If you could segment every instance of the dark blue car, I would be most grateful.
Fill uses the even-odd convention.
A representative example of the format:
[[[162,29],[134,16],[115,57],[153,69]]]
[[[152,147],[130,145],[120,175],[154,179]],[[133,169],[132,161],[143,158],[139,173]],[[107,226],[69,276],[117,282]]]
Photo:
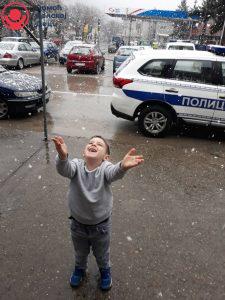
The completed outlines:
[[[117,72],[116,71],[120,66],[132,53],[132,52],[136,51],[141,50],[141,47],[139,46],[121,46],[118,50],[114,57],[113,64],[113,73]],[[144,50],[144,47],[143,48]]]
[[[59,57],[59,50],[57,46],[52,42],[48,41],[44,41],[43,44],[43,48],[44,56],[45,60],[52,58],[54,58],[56,62],[57,61]],[[31,42],[31,45],[34,50],[40,50],[40,46],[35,42]]]
[[[59,50],[57,46],[52,42],[44,41],[43,45],[44,49],[44,55],[47,59],[52,58],[53,58],[57,61],[58,61],[59,55]]]
[[[26,114],[27,113],[36,111],[43,106],[42,97],[42,87],[41,80],[35,77],[15,71],[8,71],[1,66],[0,67],[0,119],[3,119],[10,115]],[[46,101],[48,103],[51,91],[47,84],[45,88],[46,97]]]

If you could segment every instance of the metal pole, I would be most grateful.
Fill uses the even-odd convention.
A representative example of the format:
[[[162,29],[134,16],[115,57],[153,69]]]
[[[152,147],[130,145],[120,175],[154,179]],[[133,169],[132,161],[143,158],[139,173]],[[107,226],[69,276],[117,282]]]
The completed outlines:
[[[131,40],[131,36],[132,22],[132,17],[130,17],[129,31],[128,41],[128,45],[130,45]]]
[[[47,125],[46,112],[46,99],[45,94],[46,96],[45,83],[45,75],[44,64],[44,60],[43,41],[43,35],[42,20],[41,7],[38,7],[39,25],[40,44],[41,60],[41,67],[42,85],[42,96],[43,108],[44,134],[44,140],[47,141],[48,139]]]
[[[225,27],[225,21],[224,19],[223,27],[220,38],[220,45],[222,45],[222,40],[224,35]]]

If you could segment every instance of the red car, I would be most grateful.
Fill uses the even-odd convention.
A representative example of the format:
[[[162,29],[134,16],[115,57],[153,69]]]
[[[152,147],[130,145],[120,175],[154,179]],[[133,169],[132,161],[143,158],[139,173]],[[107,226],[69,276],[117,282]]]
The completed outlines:
[[[91,71],[95,73],[95,74],[99,74],[105,67],[105,59],[102,52],[101,51],[97,45],[83,44],[81,45],[77,45],[72,48],[67,57],[67,72],[70,73],[74,70],[83,71]]]

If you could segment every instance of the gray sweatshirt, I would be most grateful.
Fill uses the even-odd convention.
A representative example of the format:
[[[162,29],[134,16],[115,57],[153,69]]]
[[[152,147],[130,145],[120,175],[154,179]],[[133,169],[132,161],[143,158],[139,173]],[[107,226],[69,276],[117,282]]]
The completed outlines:
[[[56,167],[59,174],[70,179],[70,186],[68,196],[69,207],[72,218],[73,217],[82,224],[93,225],[97,224],[106,219],[111,215],[113,204],[113,198],[110,186],[111,182],[120,179],[124,176],[125,172],[121,167],[121,161],[114,165],[108,161],[103,161],[101,165],[94,170],[90,171],[86,168],[84,160],[80,159],[71,159],[61,160],[57,154],[56,161]]]

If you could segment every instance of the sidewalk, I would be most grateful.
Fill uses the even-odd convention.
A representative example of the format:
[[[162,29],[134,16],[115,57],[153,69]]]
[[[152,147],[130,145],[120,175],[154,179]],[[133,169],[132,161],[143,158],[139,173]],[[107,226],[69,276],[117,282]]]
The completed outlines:
[[[0,300],[78,300],[82,299],[95,300],[109,299],[120,300],[134,300],[181,299],[196,300],[225,299],[224,239],[225,235],[224,206],[224,170],[221,166],[224,162],[224,144],[206,140],[198,140],[198,149],[194,153],[196,139],[147,139],[140,136],[136,141],[132,138],[120,143],[111,140],[111,149],[113,162],[119,161],[131,146],[135,146],[145,159],[144,165],[130,171],[123,180],[113,184],[114,202],[111,252],[113,283],[112,290],[103,294],[98,287],[98,271],[95,261],[91,255],[88,272],[88,278],[78,290],[71,289],[68,281],[74,266],[73,250],[70,238],[68,214],[66,197],[69,181],[56,173],[54,160],[56,153],[51,142],[47,148],[42,140],[42,133],[11,130],[10,126],[6,130],[0,129],[0,214]],[[81,158],[83,146],[87,143],[87,138],[78,138],[64,137],[72,157],[76,155]]]

